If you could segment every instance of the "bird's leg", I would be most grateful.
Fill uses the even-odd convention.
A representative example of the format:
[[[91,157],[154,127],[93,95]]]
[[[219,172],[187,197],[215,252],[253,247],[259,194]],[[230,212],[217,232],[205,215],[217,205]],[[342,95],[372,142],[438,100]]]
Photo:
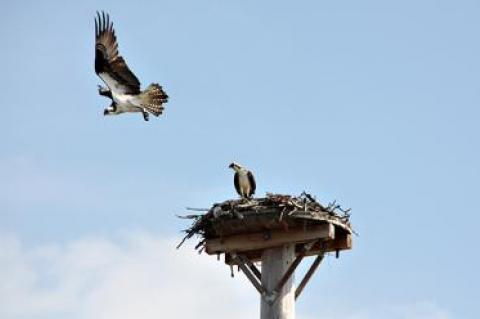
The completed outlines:
[[[107,88],[103,87],[100,85],[98,85],[98,90],[100,95],[105,96],[111,98],[112,98],[112,96],[111,91]]]
[[[142,109],[142,113],[145,121],[149,121],[149,113],[144,109]]]

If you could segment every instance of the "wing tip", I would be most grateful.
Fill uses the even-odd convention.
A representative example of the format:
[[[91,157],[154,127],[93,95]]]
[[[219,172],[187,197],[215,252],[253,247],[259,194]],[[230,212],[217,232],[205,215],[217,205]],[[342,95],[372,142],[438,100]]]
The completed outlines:
[[[95,33],[96,37],[100,36],[101,34],[105,32],[112,33],[113,36],[115,32],[113,28],[113,21],[111,21],[110,16],[108,13],[103,10],[99,11],[97,9],[95,19],[94,17],[95,23]]]

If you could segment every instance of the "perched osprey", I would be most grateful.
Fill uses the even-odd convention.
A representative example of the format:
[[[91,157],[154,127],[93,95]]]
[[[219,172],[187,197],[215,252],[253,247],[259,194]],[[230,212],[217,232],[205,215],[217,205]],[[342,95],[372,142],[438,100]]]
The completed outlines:
[[[162,104],[167,102],[168,97],[160,85],[154,83],[149,86],[143,91],[140,90],[140,82],[128,67],[125,61],[118,53],[118,45],[114,29],[108,14],[98,12],[95,21],[95,72],[105,83],[108,88],[103,87],[99,85],[99,94],[109,98],[113,101],[110,106],[104,110],[104,115],[115,115],[127,112],[141,112],[146,122],[148,121],[150,113],[156,116],[161,115],[164,108]]]
[[[228,166],[235,171],[234,179],[234,183],[237,193],[243,198],[250,199],[255,192],[256,186],[254,177],[251,171],[244,168],[237,163],[233,162]]]

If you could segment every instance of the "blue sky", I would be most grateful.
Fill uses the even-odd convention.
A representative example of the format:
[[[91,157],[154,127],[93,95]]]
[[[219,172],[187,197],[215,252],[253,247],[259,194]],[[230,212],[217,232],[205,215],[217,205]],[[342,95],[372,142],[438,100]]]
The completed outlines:
[[[259,196],[268,191],[298,194],[306,189],[326,203],[335,199],[352,210],[352,221],[360,236],[355,238],[354,249],[337,260],[329,257],[297,305],[304,318],[478,318],[479,257],[475,247],[479,191],[480,43],[478,39],[480,4],[475,1],[304,1],[296,3],[285,1],[153,1],[144,3],[112,1],[61,2],[3,1],[0,5],[0,29],[2,69],[0,103],[3,110],[0,120],[0,234],[2,247],[15,253],[1,257],[9,265],[22,264],[33,277],[18,298],[28,304],[50,292],[63,297],[60,287],[80,273],[67,277],[44,270],[50,259],[36,252],[55,247],[55,262],[64,265],[79,243],[107,246],[141,262],[152,262],[136,255],[134,234],[153,238],[175,264],[169,240],[175,240],[186,223],[174,217],[188,206],[201,207],[235,196],[229,164],[233,159],[250,168],[256,175]],[[142,83],[161,82],[170,97],[164,116],[145,122],[139,114],[105,118],[102,114],[109,101],[97,95],[99,80],[93,71],[95,10],[107,10],[114,21],[120,52]],[[247,304],[257,314],[255,293],[247,287],[238,294],[248,301],[228,304],[231,309]],[[40,318],[64,314],[56,308],[40,307],[28,314]],[[208,267],[211,276],[229,276],[226,268],[218,263]],[[89,303],[66,309],[82,318]],[[0,268],[0,284],[11,277],[8,267]],[[225,285],[226,290],[245,283],[239,278]],[[6,312],[6,318],[25,318],[25,313]],[[161,274],[167,271],[160,265],[154,269]],[[140,245],[147,255],[150,245]],[[87,311],[90,318],[102,317]],[[122,304],[111,306],[121,312]]]

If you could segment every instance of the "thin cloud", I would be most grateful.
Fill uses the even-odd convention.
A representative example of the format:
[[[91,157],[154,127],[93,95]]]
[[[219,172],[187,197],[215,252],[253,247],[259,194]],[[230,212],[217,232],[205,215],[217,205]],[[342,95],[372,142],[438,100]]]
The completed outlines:
[[[124,234],[119,241],[102,237],[87,237],[64,244],[42,245],[33,248],[24,246],[16,236],[0,237],[0,319],[21,319],[25,318],[50,319],[62,318],[81,319],[133,318],[156,319],[165,317],[206,319],[225,318],[251,318],[258,317],[259,306],[257,293],[240,273],[231,280],[228,268],[214,257],[200,256],[187,246],[179,250],[174,249],[179,239],[156,236],[143,232]],[[298,309],[302,318],[355,319],[374,319],[379,318],[402,319],[450,319],[450,314],[433,302],[423,302],[399,305],[366,305],[361,309],[353,309],[346,303],[341,309],[330,307]]]
[[[175,250],[176,239],[169,239],[154,237],[147,234],[135,234],[119,242],[101,238],[86,238],[63,245],[43,246],[31,249],[25,248],[18,239],[12,237],[0,239],[0,317],[7,319],[33,318],[87,318],[91,319],[110,318],[140,318],[144,319],[165,317],[184,318],[245,318],[256,316],[258,305],[255,293],[242,277],[238,276],[232,281],[224,264],[206,256],[199,256],[191,249]]]

